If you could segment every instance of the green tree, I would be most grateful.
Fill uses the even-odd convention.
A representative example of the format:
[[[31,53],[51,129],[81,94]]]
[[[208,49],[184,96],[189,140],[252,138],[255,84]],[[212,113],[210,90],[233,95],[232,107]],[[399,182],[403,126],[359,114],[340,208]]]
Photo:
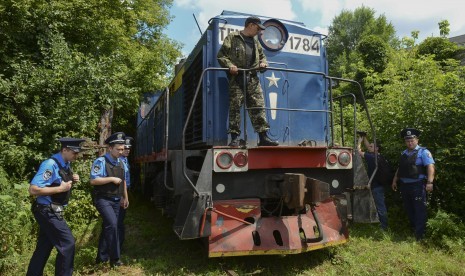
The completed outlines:
[[[434,55],[434,59],[438,61],[443,61],[449,59],[460,59],[460,55],[463,51],[463,49],[454,43],[449,41],[446,37],[427,37],[423,42],[418,45],[418,55]]]
[[[1,225],[2,243],[0,247],[0,275],[5,265],[11,263],[16,254],[32,243],[25,234],[34,230],[29,210],[30,202],[27,191],[28,181],[41,161],[50,156],[58,147],[56,139],[61,136],[88,137],[102,141],[111,130],[114,116],[119,122],[132,121],[137,111],[139,97],[144,92],[156,90],[167,85],[171,69],[180,53],[178,44],[165,36],[162,31],[170,19],[168,10],[172,0],[140,0],[136,1],[106,0],[5,0],[0,3],[0,200],[6,211],[2,213]],[[90,203],[89,184],[84,182],[89,173],[90,161],[81,161],[74,165],[83,182],[75,187],[70,224],[73,228],[78,224],[84,224],[96,214]],[[3,256],[12,258],[4,261]]]
[[[387,43],[383,41],[380,37],[374,35],[370,35],[361,39],[357,46],[356,50],[360,53],[365,67],[372,69],[377,73],[383,72],[387,65],[388,59],[388,53],[389,47]]]
[[[461,127],[465,118],[465,67],[461,66],[456,58],[461,49],[443,37],[428,38],[417,46],[418,31],[412,31],[412,38],[403,38],[398,47],[391,41],[375,34],[367,34],[357,30],[364,35],[349,43],[350,33],[353,16],[351,12],[343,11],[332,23],[328,40],[328,54],[331,58],[330,65],[334,67],[333,72],[360,82],[368,99],[367,104],[376,129],[377,137],[383,144],[384,152],[395,165],[404,146],[399,136],[399,131],[406,127],[414,127],[421,130],[420,144],[430,149],[436,161],[436,177],[435,190],[430,206],[437,210],[442,209],[449,213],[453,213],[463,219],[465,218],[461,210],[465,207],[462,199],[465,195],[465,172],[460,168],[465,162],[465,133]],[[345,116],[346,137],[350,137],[352,111],[348,106]],[[355,90],[346,85],[340,85],[334,94],[351,92],[358,95]],[[358,129],[368,129],[367,119],[359,115]],[[340,135],[338,128],[335,135]]]
[[[343,76],[344,72],[352,71],[350,65],[356,63],[358,59],[357,50],[358,44],[366,37],[372,35],[378,37],[380,40],[392,45],[396,45],[395,30],[392,24],[388,22],[385,16],[381,15],[376,18],[374,9],[362,6],[352,11],[345,10],[335,17],[329,27],[329,33],[326,43],[328,54],[328,59],[330,66],[330,75]]]
[[[465,132],[459,127],[465,119],[465,69],[455,60],[449,60],[445,62],[438,62],[431,56],[418,56],[409,54],[413,49],[406,49],[398,52],[383,73],[383,78],[389,80],[383,87],[384,93],[377,94],[368,103],[373,119],[377,126],[377,134],[384,143],[385,152],[393,161],[397,161],[400,152],[404,146],[399,136],[400,130],[405,127],[414,127],[421,130],[420,144],[429,148],[432,152],[436,162],[436,180],[433,204],[435,208],[440,208],[464,218],[463,212],[456,212],[464,207],[462,199],[465,195],[464,182],[465,172],[459,168],[465,161],[464,155],[465,146],[463,142],[465,138]]]
[[[455,59],[459,60],[462,59],[465,52],[465,48],[461,47],[447,39],[450,30],[449,27],[449,23],[447,20],[443,20],[438,23],[440,31],[440,37],[430,37],[426,38],[423,42],[419,44],[417,53],[420,55],[434,55],[434,59],[437,61],[444,61],[448,59]]]
[[[449,35],[450,29],[449,27],[450,25],[448,21],[449,20],[443,20],[438,23],[440,31],[440,36],[444,38],[445,38]]]
[[[7,148],[12,151],[18,149],[22,152],[48,152],[56,137],[66,135],[86,136],[103,140],[111,130],[112,114],[128,119],[135,114],[140,93],[159,89],[166,85],[171,68],[179,54],[179,45],[165,36],[162,31],[170,19],[168,11],[171,1],[164,0],[116,1],[90,0],[54,1],[35,0],[31,1],[22,0],[16,1],[5,0],[0,5],[0,81],[0,99],[2,103],[1,116],[9,130],[3,132],[2,143],[13,146]],[[19,175],[31,169],[30,165],[35,164],[37,160],[26,161],[27,156],[35,156],[31,159],[42,159],[41,154],[20,154],[16,151],[15,158],[11,158],[5,166],[16,166],[17,169],[7,170]]]

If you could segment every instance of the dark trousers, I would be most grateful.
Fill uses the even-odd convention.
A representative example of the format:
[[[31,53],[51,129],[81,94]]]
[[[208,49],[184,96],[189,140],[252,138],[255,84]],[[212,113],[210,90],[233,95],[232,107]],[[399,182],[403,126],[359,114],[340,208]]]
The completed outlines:
[[[118,219],[118,231],[119,239],[120,251],[122,248],[125,237],[125,228],[124,221],[126,214],[126,209],[120,206],[119,214]]]
[[[377,210],[377,212],[380,223],[382,229],[386,230],[388,226],[388,222],[387,209],[385,202],[384,187],[380,185],[376,185],[371,187],[372,194]]]
[[[99,197],[97,196],[95,200],[95,206],[98,211],[102,217],[102,228],[99,239],[98,251],[96,256],[97,261],[115,261],[119,260],[120,256],[120,249],[118,237],[118,226],[117,228],[120,204],[120,200],[116,200],[104,197]]]
[[[72,275],[73,269],[75,249],[75,240],[69,227],[64,219],[59,219],[51,210],[48,205],[37,205],[35,202],[32,211],[34,216],[39,226],[39,236],[38,236],[36,248],[31,258],[28,268],[27,275],[43,275],[43,271],[53,247],[57,248],[57,255],[55,263],[55,275]]]
[[[426,193],[425,184],[423,180],[422,181],[411,183],[401,183],[400,188],[400,193],[401,191],[404,207],[410,221],[410,225],[414,230],[416,239],[419,240],[423,238],[425,233],[426,228],[427,216],[426,197]]]

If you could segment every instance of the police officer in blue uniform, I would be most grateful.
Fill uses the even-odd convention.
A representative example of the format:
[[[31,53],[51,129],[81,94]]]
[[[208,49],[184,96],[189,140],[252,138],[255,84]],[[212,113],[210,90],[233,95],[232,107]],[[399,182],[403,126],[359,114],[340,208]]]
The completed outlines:
[[[411,227],[414,229],[416,239],[419,240],[423,239],[425,234],[427,218],[426,196],[426,192],[432,192],[435,172],[434,160],[429,150],[418,145],[418,138],[421,132],[413,128],[406,128],[401,131],[401,136],[404,140],[407,148],[401,155],[398,169],[393,180],[392,189],[396,192],[399,182],[399,188],[402,196],[404,207],[409,219]]]
[[[124,264],[120,261],[120,248],[118,234],[118,217],[121,204],[124,208],[128,208],[129,204],[125,180],[127,177],[128,171],[126,165],[120,159],[124,149],[125,139],[125,135],[122,131],[113,134],[104,141],[109,145],[109,151],[104,155],[96,159],[92,165],[91,174],[91,184],[94,188],[93,193],[94,203],[96,208],[101,215],[103,220],[96,260],[97,263],[110,261],[110,266],[120,266]]]
[[[125,164],[128,170],[128,172],[126,176],[126,185],[128,192],[131,184],[130,179],[130,168],[128,160],[128,155],[129,157],[131,147],[132,147],[131,143],[134,139],[132,137],[126,136],[123,153],[121,157],[120,156],[121,161]],[[120,247],[120,251],[122,251],[122,248],[125,237],[125,230],[124,221],[126,214],[126,207],[125,209],[122,203],[120,207],[118,219],[118,230]]]
[[[70,167],[70,163],[76,159],[77,155],[82,149],[80,145],[85,140],[73,138],[60,138],[61,150],[50,158],[41,163],[40,167],[30,184],[29,193],[37,198],[32,206],[32,212],[39,226],[39,233],[36,248],[31,258],[28,268],[27,275],[43,275],[43,270],[54,246],[57,251],[57,255],[55,265],[55,275],[72,275],[73,269],[75,249],[75,240],[70,229],[63,217],[64,209],[68,202],[70,197],[72,184],[80,180],[79,175],[73,173]]]

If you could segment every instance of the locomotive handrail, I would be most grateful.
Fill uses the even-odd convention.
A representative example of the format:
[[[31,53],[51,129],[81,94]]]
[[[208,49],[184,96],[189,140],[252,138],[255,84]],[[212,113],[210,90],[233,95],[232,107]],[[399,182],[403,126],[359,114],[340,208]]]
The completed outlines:
[[[187,174],[186,170],[185,149],[185,135],[189,121],[193,111],[194,107],[201,85],[203,81],[204,74],[208,71],[226,71],[230,69],[228,68],[208,67],[210,68],[205,68],[202,72],[199,79],[200,79],[193,97],[191,106],[190,106],[188,114],[183,128],[182,135],[182,150],[181,152],[183,165],[182,168],[184,178],[187,180],[196,195],[199,196],[199,192]]]
[[[278,108],[260,107],[249,107],[251,108],[247,108],[247,110],[259,109],[270,110],[275,110],[292,111],[310,112],[312,112],[331,113],[331,111],[325,110],[317,110],[303,109],[285,108]]]
[[[319,75],[330,81],[330,84],[335,80],[354,84],[358,86],[369,124],[372,131],[375,148],[375,154],[377,154],[376,147],[376,133],[371,120],[362,87],[359,82],[352,80],[336,77],[332,77],[322,72],[293,69],[270,67],[264,68],[252,68],[248,69],[238,68],[238,71],[243,73],[261,70],[273,70],[286,72]],[[182,143],[183,175],[190,185],[197,196],[199,195],[199,192],[192,181],[187,174],[186,170],[185,149],[185,135],[195,104],[204,76],[207,71],[229,71],[229,68],[217,67],[208,67],[203,70],[200,76],[192,101],[182,132]],[[330,85],[330,96],[331,109],[328,113],[333,113],[332,109],[333,105],[332,90],[332,85]],[[378,166],[377,158],[375,158],[375,173]],[[246,97],[244,97],[244,109],[248,109],[246,106]],[[332,122],[331,125],[332,135],[334,135],[333,124]],[[298,110],[281,109],[279,110],[296,111],[300,111]],[[356,137],[356,128],[354,128],[354,137]],[[248,87],[244,86],[245,95]],[[354,142],[354,152],[356,149],[356,145]],[[244,112],[244,123],[245,121],[246,114]],[[262,109],[268,109],[264,107],[259,107]],[[246,123],[243,128],[246,130]],[[246,140],[246,131],[244,131],[245,137]],[[368,184],[369,186],[371,182],[371,178]],[[332,141],[334,142],[334,137],[332,137]],[[246,81],[244,77],[244,82]]]
[[[229,68],[217,67],[208,67],[203,70],[201,76],[200,74],[199,82],[195,91],[189,111],[183,128],[182,137],[182,143],[183,175],[188,182],[197,196],[199,195],[199,192],[192,181],[187,174],[186,170],[185,157],[185,135],[195,104],[204,76],[207,71],[229,71]],[[293,72],[322,75],[322,76],[326,76],[326,74],[320,72],[300,70],[289,69],[277,68],[270,67],[266,69],[273,70],[280,70],[284,71]],[[263,70],[263,68],[256,68],[246,69],[238,68],[238,72],[239,71],[244,73],[250,71]],[[244,101],[244,108],[246,108],[246,101]],[[245,85],[244,94],[247,89]],[[244,133],[246,135],[245,130]]]
[[[353,121],[354,119],[354,125],[355,127],[356,125],[356,113],[357,109],[356,104],[356,97],[353,93],[349,93],[344,95],[338,96],[333,98],[333,100],[339,99],[340,105],[340,110],[341,118],[340,116],[341,124],[341,135],[342,143],[343,147],[345,145],[344,141],[345,142],[343,129],[343,125],[342,106],[342,99],[346,97],[352,97],[353,101],[354,111]],[[356,143],[356,128],[354,127],[354,146]]]
[[[352,96],[354,103],[353,101],[354,109],[354,152],[355,154],[359,154],[357,149],[355,148],[357,144],[356,137],[357,133],[356,122],[356,97],[354,94],[350,93],[348,94],[339,96],[334,98],[334,100],[339,98],[342,102],[342,98],[345,97]],[[376,146],[377,148],[376,135],[376,134],[370,118],[369,113],[366,106],[365,99],[363,98],[363,103],[365,104],[365,108],[367,113],[367,117],[369,121],[372,130],[374,142],[375,153],[377,156]],[[369,187],[371,187],[371,184],[373,180],[378,169],[378,158],[375,158],[375,168],[371,176],[367,185]],[[342,121],[342,103],[341,106],[341,131],[343,146],[344,144],[344,136],[342,128],[343,128]],[[360,91],[363,97],[363,93],[363,92],[360,85]]]
[[[169,90],[168,86],[165,90],[165,98],[166,96],[165,103],[166,107],[165,108],[165,135],[164,146],[165,150],[164,155],[165,159],[164,164],[164,185],[166,189],[170,191],[174,191],[174,187],[170,187],[167,180],[168,178],[168,165],[169,155],[168,151],[169,137]]]

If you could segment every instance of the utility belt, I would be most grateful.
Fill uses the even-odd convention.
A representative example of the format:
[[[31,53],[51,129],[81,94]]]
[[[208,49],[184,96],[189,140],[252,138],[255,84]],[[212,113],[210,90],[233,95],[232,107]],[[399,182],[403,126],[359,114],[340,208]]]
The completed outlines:
[[[404,185],[422,184],[426,184],[426,179],[418,179],[417,181],[411,182],[403,182],[400,178],[398,181],[399,184]]]
[[[239,74],[235,76],[235,80],[237,84],[238,84],[241,89],[243,89],[244,83],[244,72],[239,71],[238,73]],[[250,78],[257,77],[257,71],[255,70],[253,71],[249,71],[245,72],[246,84],[252,79]]]
[[[247,79],[247,81],[249,81],[251,77],[256,77],[258,76],[257,72],[259,71],[255,70],[252,70],[254,71],[247,71],[246,70],[245,75]],[[239,71],[237,76],[235,77],[242,79],[244,75],[244,72]]]
[[[251,76],[257,76],[257,72],[259,71],[256,70],[252,70],[250,71],[246,71],[246,75]],[[243,72],[239,72],[239,74],[243,74]]]
[[[35,201],[32,205],[31,211],[32,209],[33,213],[35,211],[44,211],[52,213],[56,215],[56,216],[59,220],[63,220],[64,214],[64,206],[61,204],[56,203],[44,204],[37,203],[37,201]]]
[[[92,196],[94,200],[98,198],[101,198],[113,201],[120,201],[121,198],[122,197],[117,194],[104,193],[93,190],[92,192]],[[95,202],[94,203],[95,205]]]

